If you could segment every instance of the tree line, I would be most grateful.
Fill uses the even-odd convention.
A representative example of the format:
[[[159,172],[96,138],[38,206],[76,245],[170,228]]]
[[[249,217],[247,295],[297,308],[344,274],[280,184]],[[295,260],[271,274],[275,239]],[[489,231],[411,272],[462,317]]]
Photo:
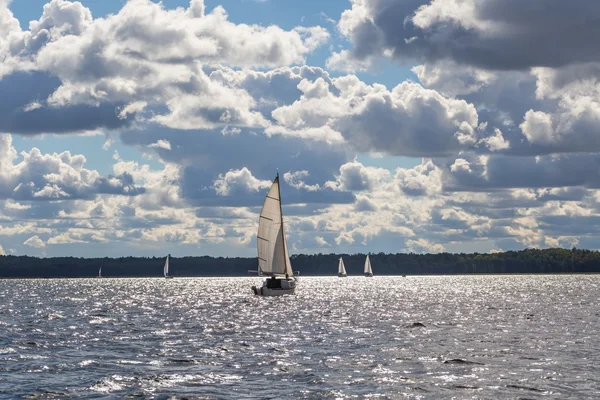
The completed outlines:
[[[475,253],[399,254],[370,254],[374,275],[440,275],[463,274],[512,274],[517,273],[540,274],[569,273],[600,273],[600,252],[588,250],[552,248],[553,249],[529,249],[488,254]],[[0,278],[33,278],[90,277],[97,276],[101,267],[103,277],[160,277],[163,273],[164,257],[83,258],[67,257],[44,258],[0,255]],[[232,258],[202,256],[198,257],[170,257],[170,271],[174,276],[187,277],[212,276],[245,276],[252,275],[247,270],[257,270],[257,259],[236,257]],[[337,275],[338,257],[343,257],[348,275],[362,275],[366,254],[318,254],[308,255],[300,254],[291,256],[291,261],[294,271],[300,271],[302,275]]]

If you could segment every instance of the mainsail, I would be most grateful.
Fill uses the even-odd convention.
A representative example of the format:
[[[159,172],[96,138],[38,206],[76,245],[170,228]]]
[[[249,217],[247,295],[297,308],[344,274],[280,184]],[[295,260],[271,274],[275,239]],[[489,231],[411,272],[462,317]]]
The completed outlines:
[[[164,267],[164,276],[166,277],[168,276],[169,266],[169,255],[168,255],[165,262]]]
[[[369,255],[367,255],[364,266],[364,273],[367,274],[371,274],[372,276],[372,269],[370,261]]]
[[[344,263],[342,258],[340,257],[339,261],[338,270],[338,274],[341,275],[347,275]]]
[[[279,181],[279,176],[277,175],[266,197],[260,214],[257,238],[258,258],[259,270],[263,275],[278,276],[288,275],[293,277],[293,272],[289,258],[283,223],[281,204]]]

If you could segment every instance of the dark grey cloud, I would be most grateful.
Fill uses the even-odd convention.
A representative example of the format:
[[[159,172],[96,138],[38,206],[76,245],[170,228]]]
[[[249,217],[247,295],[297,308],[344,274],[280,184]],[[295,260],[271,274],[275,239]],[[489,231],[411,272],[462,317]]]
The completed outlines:
[[[519,188],[558,188],[579,186],[590,188],[600,188],[600,154],[567,154],[533,157],[523,157],[499,155],[491,155],[482,159],[472,154],[463,154],[464,158],[455,160],[446,161],[443,174],[443,181],[444,189],[450,191],[492,191],[496,189]]]
[[[579,215],[549,215],[545,216],[540,216],[537,220],[544,232],[550,235],[573,236],[595,236],[600,234],[600,216],[596,215],[583,216]]]
[[[100,194],[110,194],[134,196],[145,192],[145,188],[136,186],[132,175],[126,172],[116,176],[110,175],[105,177],[101,177],[96,180],[91,191]]]
[[[326,188],[316,191],[293,188],[285,183],[283,176],[284,172],[308,170],[310,175],[304,179],[307,183],[323,185],[326,181],[331,180],[339,170],[339,166],[348,160],[345,152],[333,146],[305,141],[299,138],[279,136],[268,137],[245,128],[236,134],[222,134],[220,130],[198,131],[176,131],[165,128],[153,127],[151,131],[128,131],[121,134],[122,141],[126,144],[146,147],[160,139],[168,139],[171,144],[171,150],[155,149],[163,160],[182,166],[179,182],[182,197],[191,204],[216,207],[250,206],[262,204],[266,190],[248,191],[232,196],[218,195],[213,187],[214,182],[229,171],[247,168],[255,178],[264,181],[272,181],[279,169],[282,186],[282,195],[286,204],[303,203],[352,203],[355,197],[349,192],[341,192]]]
[[[461,2],[412,0],[366,0],[367,16],[362,14],[361,2],[357,2],[345,22],[343,16],[340,25],[346,24],[345,32],[353,43],[352,56],[360,61],[374,55],[381,55],[384,49],[391,49],[395,58],[406,61],[416,60],[420,62],[451,59],[461,64],[467,64],[489,69],[525,69],[536,66],[558,67],[578,62],[600,61],[596,40],[600,33],[600,2],[585,0],[566,1],[562,0],[469,0]]]
[[[483,216],[495,220],[511,219],[519,217],[518,209],[533,209],[543,207],[546,203],[551,201],[562,202],[578,202],[584,200],[589,194],[590,190],[580,187],[568,187],[557,189],[536,189],[527,196],[520,196],[506,189],[496,189],[490,188],[486,195],[483,197],[472,196],[472,198],[458,200],[452,197],[446,202],[447,206],[457,207],[469,214],[477,216]]]
[[[104,103],[98,106],[80,105],[68,106],[48,106],[45,100],[62,84],[59,79],[45,73],[37,72],[17,72],[0,78],[0,132],[19,134],[70,133],[93,130],[101,128],[110,129],[117,129],[129,125],[133,118],[133,114],[120,119],[117,110],[124,104],[114,103]]]
[[[70,182],[68,178],[60,181],[49,181],[45,174],[27,176],[27,178],[23,177],[23,181],[13,188],[0,188],[0,195],[20,201],[35,201],[93,199],[99,194],[106,194],[132,196],[136,196],[145,192],[144,188],[135,185],[130,174],[124,174],[117,176],[109,175],[105,177],[100,177],[92,182],[86,182],[82,181]],[[48,170],[47,173],[54,173]]]
[[[333,125],[356,150],[364,152],[381,152],[390,155],[398,155],[416,157],[429,157],[453,154],[474,144],[475,140],[475,129],[478,123],[478,114],[473,106],[462,100],[445,98],[435,91],[425,90],[419,85],[405,82],[394,88],[391,92],[368,96],[358,110],[340,118]]]

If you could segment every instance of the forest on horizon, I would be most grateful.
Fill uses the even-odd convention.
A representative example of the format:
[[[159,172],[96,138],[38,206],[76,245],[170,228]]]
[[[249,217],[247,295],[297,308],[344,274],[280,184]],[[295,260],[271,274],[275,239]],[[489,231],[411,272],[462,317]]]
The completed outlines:
[[[530,249],[484,254],[480,253],[458,254],[445,253],[429,254],[370,254],[374,275],[449,275],[472,274],[513,274],[600,273],[600,252],[590,250],[553,248],[551,249]],[[78,258],[70,257],[41,258],[25,256],[9,256],[0,256],[0,278],[39,278],[96,277],[101,266],[103,277],[162,277],[165,257]],[[257,270],[256,258],[196,256],[198,257],[170,257],[170,273],[177,277],[224,276],[250,276],[249,270]],[[309,255],[300,254],[291,256],[292,267],[302,275],[336,276],[339,256],[343,257],[348,275],[362,275],[366,254],[317,254]]]

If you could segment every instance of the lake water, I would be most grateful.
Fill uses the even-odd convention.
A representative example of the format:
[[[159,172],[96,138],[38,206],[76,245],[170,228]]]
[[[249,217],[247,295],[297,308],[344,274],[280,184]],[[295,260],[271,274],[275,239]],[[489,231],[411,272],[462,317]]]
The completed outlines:
[[[295,297],[262,298],[251,295],[250,285],[260,283],[260,278],[117,279],[0,280],[0,398],[188,398],[192,399],[403,398],[431,399],[440,398],[538,398],[585,399],[600,398],[600,275],[565,276],[353,277],[302,277]]]

